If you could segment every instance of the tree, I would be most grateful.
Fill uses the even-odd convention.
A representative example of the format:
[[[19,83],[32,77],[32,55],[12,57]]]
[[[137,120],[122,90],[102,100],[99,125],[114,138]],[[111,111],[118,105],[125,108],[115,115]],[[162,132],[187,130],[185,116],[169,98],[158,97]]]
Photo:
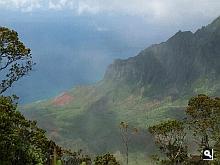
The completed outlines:
[[[168,160],[162,160],[162,164],[176,164],[184,162],[187,158],[187,145],[185,144],[185,140],[186,134],[184,130],[184,123],[180,121],[174,120],[170,120],[156,125],[149,127],[149,131],[154,137],[156,145],[157,145],[162,153],[163,155],[164,153]]]
[[[72,152],[68,150],[64,150],[64,153],[61,158],[62,162],[63,165],[91,165],[92,163],[91,158],[87,155],[82,154],[82,150],[80,150],[77,152]]]
[[[102,156],[97,156],[95,159],[95,165],[120,165],[119,162],[118,163],[116,159],[112,154],[108,153]]]
[[[120,123],[120,128],[122,139],[122,141],[125,147],[126,160],[126,164],[128,165],[128,161],[129,147],[128,149],[129,145],[129,144],[131,136],[130,137],[131,133],[138,133],[138,129],[136,128],[130,128],[128,124],[129,123],[123,122]]]
[[[200,94],[199,96],[193,97],[189,100],[188,105],[185,111],[186,113],[186,117],[184,121],[170,120],[148,128],[150,132],[154,137],[156,143],[159,147],[161,152],[167,156],[168,160],[162,160],[162,164],[174,164],[179,163],[200,165],[215,164],[220,164],[220,97],[212,98],[206,95]],[[190,154],[190,157],[188,157],[187,150],[187,145],[185,142],[186,132],[192,145],[193,139],[197,141],[198,146],[195,145],[195,152],[197,147],[200,154],[203,148],[208,148],[214,149],[214,161],[210,162],[202,160],[202,155],[196,155]],[[156,161],[161,161],[157,155],[151,157]]]
[[[50,156],[54,154],[54,150],[56,150],[56,154],[58,158],[62,158],[61,157],[63,153],[62,149],[58,146],[52,141],[47,139],[45,135],[45,131],[37,127],[36,122],[25,119],[25,118],[20,112],[16,110],[17,106],[17,101],[16,103],[17,98],[16,96],[8,97],[0,96],[0,156],[0,164],[14,164],[18,165],[33,164],[48,164],[50,161]]]
[[[189,126],[189,128],[193,133],[194,137],[200,140],[197,140],[199,145],[199,151],[200,151],[204,148],[208,147],[209,148],[213,148],[215,152],[216,160],[216,161],[220,161],[220,149],[219,151],[220,145],[220,98],[212,98],[208,96],[201,94],[197,96],[190,99],[186,110],[187,117],[186,120]]]
[[[31,57],[30,49],[25,47],[25,45],[19,40],[17,32],[4,27],[0,27],[0,78],[1,76],[0,83],[0,94],[1,94],[6,91],[9,87],[11,87],[14,82],[18,80],[29,72],[34,64],[32,60],[32,55]]]

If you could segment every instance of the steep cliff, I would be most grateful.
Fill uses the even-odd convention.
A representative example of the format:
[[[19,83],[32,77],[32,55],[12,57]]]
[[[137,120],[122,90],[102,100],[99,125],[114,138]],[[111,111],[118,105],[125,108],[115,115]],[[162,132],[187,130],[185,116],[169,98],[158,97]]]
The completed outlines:
[[[166,95],[175,91],[180,95],[184,93],[185,90],[189,91],[189,89],[193,90],[194,84],[198,79],[208,78],[213,79],[219,79],[220,73],[220,17],[219,17],[209,25],[200,29],[194,33],[189,31],[183,32],[179,31],[172,37],[165,42],[153,45],[140,52],[137,56],[124,60],[115,60],[108,68],[103,80],[129,84],[138,87],[136,88],[150,86],[152,90],[158,89]],[[153,94],[157,95],[161,93],[156,92]],[[146,92],[150,92],[148,88]]]

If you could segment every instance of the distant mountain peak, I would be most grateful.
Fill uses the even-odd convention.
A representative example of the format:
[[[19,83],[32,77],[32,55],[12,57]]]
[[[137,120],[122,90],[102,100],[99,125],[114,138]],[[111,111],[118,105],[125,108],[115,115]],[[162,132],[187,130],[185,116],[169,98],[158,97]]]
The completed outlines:
[[[206,28],[207,29],[210,31],[212,31],[212,32],[220,29],[220,16],[216,18],[213,22],[209,24]]]
[[[158,91],[161,91],[165,89],[166,93],[172,88],[174,87],[178,89],[175,91],[184,91],[187,87],[187,89],[191,88],[192,84],[196,81],[202,77],[207,76],[212,72],[218,77],[220,73],[220,63],[219,65],[220,57],[220,34],[218,33],[220,30],[220,16],[210,24],[204,28],[200,29],[195,33],[193,33],[190,31],[179,31],[165,42],[151,46],[140,52],[137,56],[129,58],[125,60],[117,60],[112,64],[108,68],[105,75],[105,80],[114,82],[130,84],[137,87],[137,88],[142,87],[150,86],[152,91],[156,91],[156,89],[162,89]]]
[[[215,25],[216,25],[220,26],[220,16],[218,17],[210,24]]]

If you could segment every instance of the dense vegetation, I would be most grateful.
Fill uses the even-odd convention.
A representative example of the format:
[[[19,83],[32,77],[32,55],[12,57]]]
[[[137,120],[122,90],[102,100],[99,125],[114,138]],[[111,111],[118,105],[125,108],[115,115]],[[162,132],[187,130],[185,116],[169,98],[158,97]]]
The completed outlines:
[[[149,130],[154,137],[156,145],[158,146],[162,154],[164,154],[166,158],[164,159],[159,158],[159,156],[154,155],[153,159],[164,164],[196,164],[200,165],[209,163],[206,161],[202,161],[202,150],[205,148],[210,148],[214,149],[214,160],[209,164],[219,164],[220,162],[220,102],[220,98],[211,98],[205,95],[199,95],[190,99],[188,105],[186,109],[186,118],[181,121],[175,120],[171,120],[149,127]],[[192,152],[198,151],[197,152],[198,155],[194,155],[189,151],[190,145],[195,142],[194,147]]]
[[[55,147],[59,156],[60,156],[60,148],[53,142],[47,139],[45,135],[45,131],[44,131],[36,126],[36,122],[28,120],[16,110],[16,96],[10,97],[6,97],[0,96],[0,104],[1,108],[0,115],[0,149],[1,147],[0,153],[1,157],[0,158],[0,164],[17,164],[21,165],[28,164],[42,164],[48,162],[50,157],[53,153]]]

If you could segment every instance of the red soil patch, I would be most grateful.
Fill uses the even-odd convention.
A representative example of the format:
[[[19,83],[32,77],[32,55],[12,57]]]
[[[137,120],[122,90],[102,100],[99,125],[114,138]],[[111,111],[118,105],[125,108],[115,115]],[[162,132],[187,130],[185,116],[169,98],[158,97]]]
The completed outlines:
[[[65,105],[69,103],[73,100],[73,96],[72,96],[67,93],[65,93],[61,94],[60,96],[58,96],[52,101],[53,105],[60,106],[61,106]]]

